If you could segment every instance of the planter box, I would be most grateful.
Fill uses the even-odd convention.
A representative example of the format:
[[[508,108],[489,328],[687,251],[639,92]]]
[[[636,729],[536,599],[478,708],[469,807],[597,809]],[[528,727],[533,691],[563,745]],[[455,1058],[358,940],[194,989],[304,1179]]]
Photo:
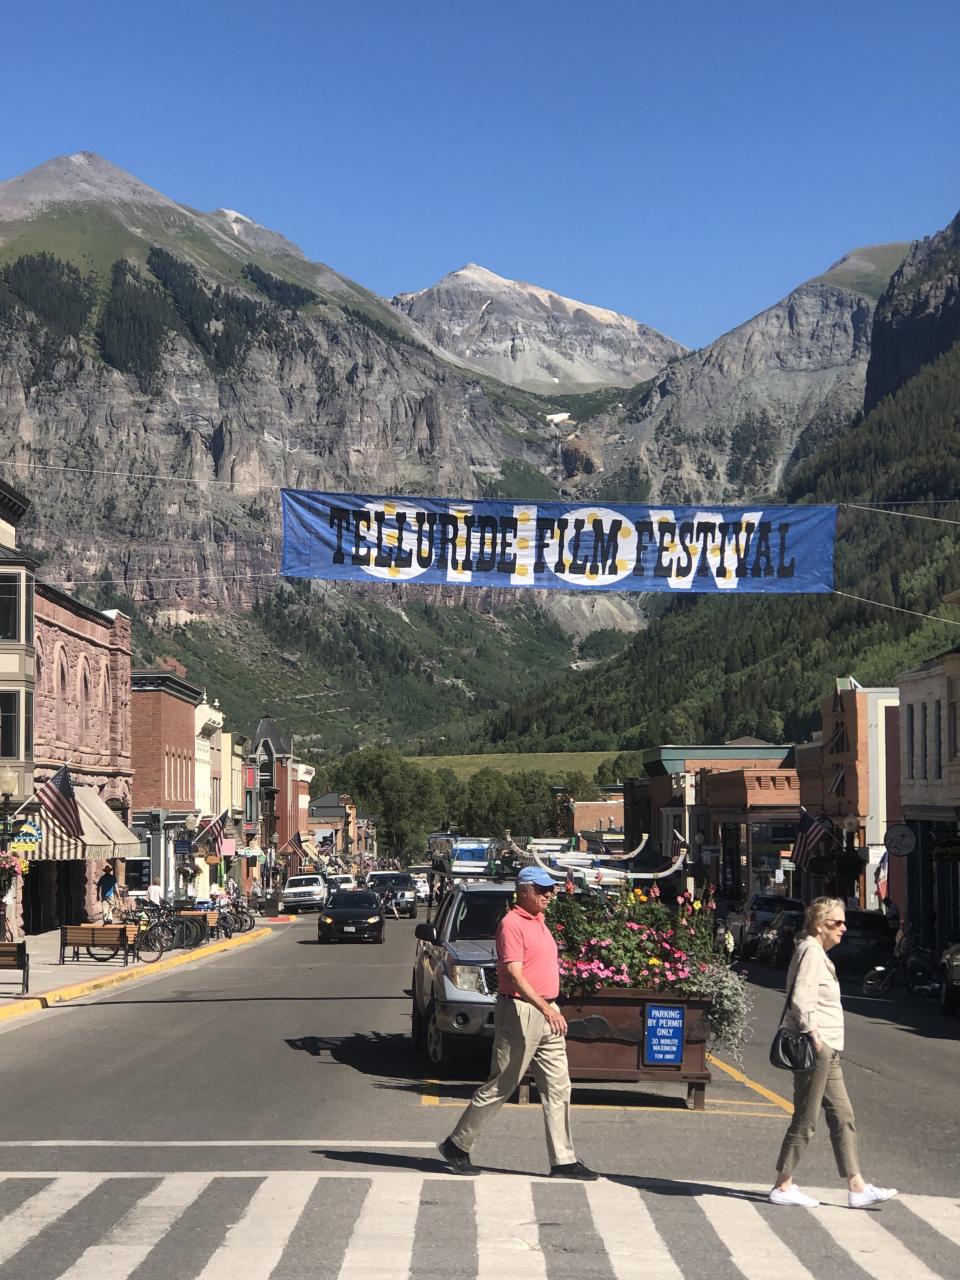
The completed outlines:
[[[610,988],[599,991],[559,997],[558,1004],[568,1022],[567,1051],[571,1080],[687,1083],[688,1102],[692,1097],[694,1110],[704,1110],[706,1085],[712,1081],[706,1060],[709,1000],[702,998],[642,989]]]

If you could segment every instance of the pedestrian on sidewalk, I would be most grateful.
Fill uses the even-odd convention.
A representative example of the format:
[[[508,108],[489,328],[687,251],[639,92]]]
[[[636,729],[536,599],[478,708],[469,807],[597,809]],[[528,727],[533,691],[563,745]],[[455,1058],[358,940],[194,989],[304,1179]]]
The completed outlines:
[[[159,906],[163,902],[163,897],[161,887],[161,883],[159,879],[154,879],[148,888],[147,895],[149,902],[155,906]]]
[[[516,877],[516,904],[504,917],[497,928],[498,992],[495,1010],[491,1076],[476,1092],[449,1137],[439,1145],[440,1155],[456,1174],[478,1174],[469,1156],[480,1130],[516,1091],[529,1068],[534,1075],[541,1098],[552,1177],[591,1181],[599,1176],[575,1157],[570,1128],[570,1082],[565,1043],[567,1025],[555,1002],[559,992],[558,947],[543,918],[556,884],[542,867],[524,867]]]
[[[117,892],[118,882],[111,865],[108,861],[96,885],[96,898],[101,903],[102,921],[105,924],[113,923],[113,910],[117,902]]]
[[[838,1171],[848,1184],[848,1203],[851,1208],[863,1208],[891,1199],[898,1191],[865,1182],[860,1171],[855,1120],[842,1075],[840,1058],[844,1045],[844,1025],[839,983],[834,966],[826,953],[840,942],[846,929],[844,903],[837,898],[823,897],[815,899],[806,910],[804,925],[787,974],[788,1005],[784,1018],[784,1027],[810,1035],[816,1052],[816,1062],[810,1070],[794,1071],[794,1113],[783,1141],[777,1165],[778,1177],[768,1197],[773,1204],[815,1207],[820,1202],[802,1192],[793,1180],[793,1173],[814,1132],[820,1108],[825,1112]]]

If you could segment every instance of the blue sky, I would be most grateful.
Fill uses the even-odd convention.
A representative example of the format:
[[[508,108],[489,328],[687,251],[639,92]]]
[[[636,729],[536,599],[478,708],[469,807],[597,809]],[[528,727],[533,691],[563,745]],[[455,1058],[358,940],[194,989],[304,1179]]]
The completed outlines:
[[[9,0],[4,7],[4,69],[0,84],[0,177],[13,176],[59,153],[94,150],[175,198],[198,208],[232,207],[290,236],[307,252],[384,295],[424,287],[467,261],[638,317],[689,345],[701,345],[762,309],[857,245],[920,237],[944,226],[960,209],[957,89],[960,13],[955,3],[845,0],[789,6],[755,3],[529,0],[479,5],[440,3],[170,0],[162,5]]]

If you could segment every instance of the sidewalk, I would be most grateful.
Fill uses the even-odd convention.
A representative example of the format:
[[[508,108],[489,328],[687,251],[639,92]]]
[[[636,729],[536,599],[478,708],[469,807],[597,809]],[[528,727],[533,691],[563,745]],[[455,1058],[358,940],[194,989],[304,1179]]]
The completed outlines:
[[[29,993],[22,998],[19,994],[22,975],[17,971],[0,969],[0,1022],[33,1013],[52,1006],[87,996],[97,991],[194,962],[272,936],[268,924],[283,923],[290,918],[276,917],[244,934],[236,934],[232,939],[206,943],[191,950],[173,950],[154,963],[130,960],[125,967],[121,955],[107,962],[93,961],[81,948],[79,962],[72,961],[72,948],[67,948],[65,964],[59,965],[60,933],[58,929],[26,938],[30,960]]]

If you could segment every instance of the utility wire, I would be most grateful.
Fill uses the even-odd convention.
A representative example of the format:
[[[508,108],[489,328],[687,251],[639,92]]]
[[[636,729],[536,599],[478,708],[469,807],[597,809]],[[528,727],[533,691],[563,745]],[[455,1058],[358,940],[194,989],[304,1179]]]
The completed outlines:
[[[929,516],[916,513],[883,509],[876,505],[867,505],[852,503],[842,503],[846,508],[867,511],[873,511],[879,514],[894,515],[903,518],[909,518],[951,525],[960,526],[960,520]],[[935,505],[917,503],[916,505]]]
[[[960,628],[960,621],[909,609],[870,599],[857,596],[850,593],[834,589],[833,594],[863,603],[868,603],[880,607],[922,618],[939,622]]]

